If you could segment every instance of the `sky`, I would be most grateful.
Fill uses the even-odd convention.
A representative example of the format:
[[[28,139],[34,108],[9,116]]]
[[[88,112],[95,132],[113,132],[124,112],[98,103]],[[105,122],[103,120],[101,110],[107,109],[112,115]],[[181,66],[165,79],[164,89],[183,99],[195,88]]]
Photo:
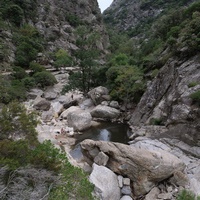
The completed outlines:
[[[112,0],[97,0],[100,8],[102,13],[106,8],[110,6],[110,4],[114,1]]]

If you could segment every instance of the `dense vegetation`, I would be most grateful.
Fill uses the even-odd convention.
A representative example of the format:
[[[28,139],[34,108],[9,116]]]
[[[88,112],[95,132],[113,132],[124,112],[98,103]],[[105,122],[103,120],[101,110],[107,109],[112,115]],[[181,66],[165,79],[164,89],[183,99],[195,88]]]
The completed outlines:
[[[196,197],[195,196],[192,192],[186,190],[182,190],[179,194],[177,198],[177,200],[200,200],[200,196]]]
[[[70,199],[71,195],[79,199],[93,199],[91,192],[93,191],[93,186],[87,179],[87,175],[82,170],[71,165],[67,159],[65,154],[58,149],[54,148],[50,141],[47,141],[42,144],[38,143],[36,138],[37,134],[35,128],[38,122],[34,113],[27,113],[25,107],[15,101],[3,107],[0,112],[0,192],[0,198],[5,199],[10,198],[21,199],[25,198],[28,199],[34,194],[34,198],[43,199],[46,195],[50,199]]]

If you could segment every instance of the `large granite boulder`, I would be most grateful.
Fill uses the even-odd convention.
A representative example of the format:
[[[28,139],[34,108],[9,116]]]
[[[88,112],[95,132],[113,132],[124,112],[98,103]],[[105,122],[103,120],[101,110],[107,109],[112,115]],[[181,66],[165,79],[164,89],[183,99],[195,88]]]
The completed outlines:
[[[89,128],[90,128],[92,119],[92,117],[90,113],[86,111],[80,110],[82,111],[78,110],[74,112],[70,112],[67,117],[68,125],[69,126],[74,128],[74,130],[83,131]]]
[[[133,186],[135,195],[142,195],[147,193],[153,187],[159,182],[173,175],[177,171],[183,171],[186,165],[179,159],[175,156],[165,151],[159,150],[161,151],[150,151],[145,149],[141,149],[131,146],[123,144],[102,141],[84,140],[81,144],[82,150],[87,162],[90,164],[92,164],[96,156],[101,152],[105,153],[109,158],[108,163],[107,161],[106,167],[107,167],[118,174],[129,177],[133,182]]]
[[[120,116],[120,111],[114,108],[112,108],[108,106],[103,105],[99,105],[95,107],[91,112],[92,117],[98,118],[109,119],[107,120],[116,119]]]
[[[108,100],[110,99],[108,93],[108,89],[104,87],[100,86],[98,87],[97,87],[88,92],[88,96],[92,99],[93,103],[96,105],[100,104],[102,101]]]
[[[51,103],[47,100],[43,98],[39,97],[37,97],[34,102],[33,106],[36,110],[47,111],[50,109],[51,105]]]
[[[52,90],[53,91],[48,90],[50,91],[45,91],[44,96],[43,97],[48,100],[52,100],[56,99],[58,95],[57,92],[56,92]]]
[[[114,173],[109,169],[103,166],[99,166],[95,164],[93,164],[93,170],[89,178],[90,182],[94,184],[95,186],[95,193],[99,200],[120,200],[120,189],[118,183],[117,175]]]
[[[63,119],[67,119],[67,118],[69,114],[70,113],[77,112],[75,111],[80,111],[81,112],[82,111],[79,107],[75,106],[71,106],[71,107],[65,110],[60,114],[60,118]]]

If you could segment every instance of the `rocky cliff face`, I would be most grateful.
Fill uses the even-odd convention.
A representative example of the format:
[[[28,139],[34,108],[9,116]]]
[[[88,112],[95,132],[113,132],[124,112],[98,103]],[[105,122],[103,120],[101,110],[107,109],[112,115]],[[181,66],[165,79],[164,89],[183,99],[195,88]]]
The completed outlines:
[[[191,95],[200,90],[200,75],[199,71],[200,65],[200,59],[199,55],[198,55],[185,61],[179,61],[175,59],[172,59],[168,61],[157,76],[149,85],[141,100],[133,114],[131,119],[130,124],[134,126],[151,124],[155,120],[159,120],[162,124],[168,126],[172,137],[177,136],[181,137],[188,142],[194,142],[198,145],[200,145],[199,127],[198,123],[200,114],[199,104],[194,102],[191,97]]]
[[[87,0],[81,0],[77,1],[71,0],[61,0],[57,1],[53,0],[40,0],[38,3],[37,12],[37,16],[34,22],[34,24],[46,39],[48,43],[46,48],[50,50],[54,50],[57,48],[62,48],[70,50],[73,50],[77,48],[75,44],[75,37],[73,31],[78,25],[85,23],[89,25],[93,30],[98,32],[101,36],[100,40],[99,40],[97,45],[100,50],[103,51],[106,49],[108,42],[108,38],[106,35],[105,30],[103,25],[100,10],[97,1]]]
[[[110,7],[104,11],[103,16],[105,23],[106,23],[119,30],[122,31],[134,28],[138,25],[145,23],[147,23],[154,19],[160,14],[166,12],[164,11],[168,9],[171,7],[185,4],[193,2],[191,0],[181,1],[174,2],[170,0],[165,1],[141,0],[114,0]]]
[[[76,28],[80,25],[88,26],[91,32],[95,32],[99,33],[100,37],[96,43],[96,47],[104,56],[109,43],[109,39],[105,30],[104,26],[102,22],[102,18],[100,10],[97,1],[87,0],[80,0],[76,1],[72,0],[34,0],[27,2],[23,0],[20,4],[18,1],[12,2],[8,1],[8,5],[6,5],[6,1],[0,8],[0,16],[5,12],[9,13],[9,10],[6,10],[8,6],[12,7],[14,5],[19,10],[17,10],[21,15],[20,21],[15,22],[14,13],[10,16],[11,19],[7,20],[6,15],[1,22],[0,27],[0,57],[2,68],[7,69],[10,63],[11,63],[15,60],[15,56],[16,50],[15,45],[13,41],[13,36],[23,25],[24,24],[29,24],[37,28],[37,29],[42,36],[44,41],[43,48],[47,55],[61,48],[65,50],[70,54],[73,51],[77,49],[76,42],[76,37],[74,33]],[[13,24],[12,21],[14,21],[17,26],[16,28]],[[3,58],[1,55],[5,55]]]

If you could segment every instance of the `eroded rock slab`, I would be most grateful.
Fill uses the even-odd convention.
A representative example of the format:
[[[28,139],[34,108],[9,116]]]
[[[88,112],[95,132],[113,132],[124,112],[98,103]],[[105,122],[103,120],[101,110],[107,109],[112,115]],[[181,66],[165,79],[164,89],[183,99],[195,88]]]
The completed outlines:
[[[151,188],[155,186],[155,184],[165,179],[170,177],[176,171],[183,171],[186,165],[179,159],[175,156],[167,152],[160,150],[159,152],[142,149],[123,144],[101,141],[86,140],[81,143],[81,147],[84,155],[86,158],[88,163],[93,163],[94,159],[101,151],[105,153],[109,158],[108,163],[107,161],[106,167],[107,167],[118,174],[129,177],[133,182],[133,186],[135,195],[146,194]]]

